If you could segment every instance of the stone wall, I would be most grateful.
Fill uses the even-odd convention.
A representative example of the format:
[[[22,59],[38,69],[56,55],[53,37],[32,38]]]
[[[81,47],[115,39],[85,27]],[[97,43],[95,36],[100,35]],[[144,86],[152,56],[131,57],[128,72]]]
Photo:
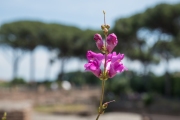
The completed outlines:
[[[7,114],[7,120],[31,120],[31,116],[32,110],[31,104],[26,102],[22,102],[8,101],[0,101],[0,120],[3,116],[5,111]]]

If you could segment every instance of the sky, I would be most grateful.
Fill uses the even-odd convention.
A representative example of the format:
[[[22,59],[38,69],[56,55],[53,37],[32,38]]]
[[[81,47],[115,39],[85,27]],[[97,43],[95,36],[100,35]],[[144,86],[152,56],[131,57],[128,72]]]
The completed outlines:
[[[40,21],[48,23],[57,23],[76,26],[82,29],[100,29],[101,24],[103,24],[103,15],[102,11],[104,10],[106,13],[106,21],[110,26],[114,25],[115,20],[120,19],[118,18],[128,17],[134,14],[142,12],[149,8],[161,3],[167,3],[174,4],[180,2],[179,0],[119,0],[75,0],[77,1],[69,0],[11,0],[0,0],[0,25],[11,22],[22,20],[27,20]],[[35,49],[36,68],[35,75],[35,79],[39,80],[43,80],[46,76],[45,70],[48,60],[49,54],[43,47],[39,47]],[[11,80],[12,76],[11,51],[3,50],[0,47],[0,79],[7,80]],[[27,81],[29,78],[29,63],[30,57],[28,53],[23,56],[19,66],[18,76],[26,79]],[[65,71],[84,70],[83,65],[86,61],[80,62],[76,59],[72,59],[67,61]],[[51,72],[49,78],[51,79],[55,79],[60,69],[61,64],[57,60],[51,68]],[[131,62],[131,64],[125,61],[125,63],[129,68],[138,69],[142,67],[138,61]],[[173,59],[170,64],[170,69],[175,70],[179,70],[180,67],[177,67],[178,59]],[[157,74],[162,74],[164,68],[162,67],[164,63],[162,62],[156,71]],[[7,53],[10,54],[7,59]],[[51,55],[55,54],[52,51]]]

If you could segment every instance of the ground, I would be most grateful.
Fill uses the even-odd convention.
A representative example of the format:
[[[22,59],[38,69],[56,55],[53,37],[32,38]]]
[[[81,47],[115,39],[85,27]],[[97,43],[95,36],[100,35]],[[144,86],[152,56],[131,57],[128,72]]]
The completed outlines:
[[[100,90],[96,88],[84,88],[68,91],[60,90],[56,91],[46,90],[44,88],[40,88],[38,91],[22,89],[23,90],[11,89],[0,89],[0,108],[4,108],[9,106],[9,109],[12,109],[14,104],[15,106],[16,104],[19,109],[19,105],[24,105],[22,103],[26,102],[31,104],[32,108],[32,120],[95,120],[97,113],[96,108],[97,110],[96,102],[97,104],[99,100]],[[117,112],[113,112],[111,113],[107,112],[101,116],[99,120],[180,120],[180,116],[163,115],[155,114],[141,114]],[[11,102],[11,104],[4,105],[7,101]]]
[[[95,115],[91,116],[82,117],[74,115],[50,115],[46,114],[34,113],[33,116],[33,120],[95,120],[96,118],[96,116]],[[131,113],[120,113],[114,112],[116,113],[108,113],[104,114],[101,116],[100,116],[99,120],[142,120],[140,115]]]

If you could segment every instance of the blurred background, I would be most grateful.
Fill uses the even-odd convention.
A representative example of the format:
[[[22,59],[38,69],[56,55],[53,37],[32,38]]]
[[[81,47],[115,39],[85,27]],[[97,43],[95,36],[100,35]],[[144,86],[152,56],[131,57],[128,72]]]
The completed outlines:
[[[54,0],[50,1],[44,0],[32,1],[22,0],[7,0],[0,2],[0,97],[0,117],[2,117],[3,113],[7,111],[7,118],[13,120],[50,120],[54,119],[79,120],[86,120],[95,119],[99,102],[101,81],[92,74],[84,71],[84,65],[87,61],[85,56],[88,49],[99,53],[92,36],[96,33],[103,35],[100,27],[103,23],[103,10],[106,10],[106,23],[111,26],[110,33],[116,33],[119,42],[114,51],[126,54],[123,62],[128,70],[107,81],[105,92],[105,101],[116,100],[116,102],[109,105],[105,115],[102,115],[102,119],[149,120],[180,120],[180,21],[180,0],[150,0],[152,1],[139,0],[135,1],[131,0],[122,1],[114,0],[110,1],[104,0],[94,0],[88,1],[80,0],[76,1],[66,0]]]

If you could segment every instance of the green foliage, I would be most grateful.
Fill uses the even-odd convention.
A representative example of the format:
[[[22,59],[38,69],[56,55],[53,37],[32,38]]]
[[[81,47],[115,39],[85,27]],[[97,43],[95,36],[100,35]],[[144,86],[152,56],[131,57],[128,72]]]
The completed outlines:
[[[153,98],[151,94],[149,94],[145,93],[144,95],[143,93],[142,99],[145,106],[149,106],[153,101]]]
[[[174,36],[176,36],[178,33],[180,29],[179,24],[180,9],[180,4],[171,5],[167,4],[161,4],[159,5],[155,6],[157,7],[147,9],[145,12],[140,15],[142,15],[142,19],[144,19],[143,26],[147,27],[148,28],[154,30],[152,29],[157,29],[161,30],[161,32],[173,35]]]
[[[0,87],[9,87],[10,86],[9,82],[0,82]]]
[[[1,34],[3,39],[3,43],[8,45],[14,48],[19,48],[27,50],[33,50],[38,44],[38,40],[39,40],[38,36],[40,32],[44,29],[43,27],[44,23],[40,22],[24,21],[17,21],[19,22],[15,22],[2,25],[0,33]]]
[[[165,85],[166,77],[164,76],[156,76],[152,74],[151,74],[147,76],[142,76],[135,74],[131,73],[133,74],[128,74],[128,76],[127,76],[124,74],[119,75],[112,79],[109,79],[106,83],[106,90],[107,92],[111,92],[115,95],[118,96],[121,94],[127,94],[132,92],[139,93],[146,93],[150,95],[150,96],[152,95],[148,93],[153,93],[161,95],[165,96],[163,95],[167,94],[165,92]],[[172,75],[170,76],[169,76],[172,83],[170,87],[172,92],[172,97],[176,97],[179,98],[180,92],[180,80],[179,82],[180,77],[177,75]]]
[[[169,35],[173,38],[177,38],[179,35],[180,27],[179,23],[180,11],[180,4],[171,5],[165,4],[161,4],[151,8],[147,9],[144,13],[136,14],[132,16],[127,18],[123,18],[116,20],[115,25],[113,29],[113,32],[115,32],[119,39],[120,44],[118,44],[117,50],[122,52],[126,54],[129,58],[133,59],[137,59],[143,62],[153,63],[155,58],[156,59],[157,62],[157,58],[154,57],[154,53],[156,53],[160,50],[154,49],[154,47],[151,48],[153,49],[146,50],[146,51],[142,49],[144,45],[147,47],[146,43],[146,39],[140,39],[138,36],[137,32],[142,29],[153,31],[158,31],[163,35]],[[170,44],[170,42],[167,42],[166,46],[163,45],[155,48],[164,49],[161,53],[165,51],[166,51],[172,54],[173,52],[174,57],[178,57],[177,54],[179,49],[177,49],[178,47],[174,44]],[[174,39],[174,41],[178,41],[178,39]],[[168,39],[171,40],[171,39],[172,38]]]
[[[124,76],[124,74],[120,75],[118,75],[115,77],[111,79],[108,79],[106,82],[106,89],[105,87],[106,91],[106,92],[110,92],[115,94],[116,95],[130,93],[128,92],[132,91],[130,87],[129,80],[128,81],[127,77]]]
[[[22,78],[15,78],[9,83],[12,85],[25,85],[26,83],[26,81]]]
[[[180,76],[174,76],[171,78],[173,85],[172,83],[173,88],[172,86],[172,92],[173,96],[178,97],[180,96]]]
[[[145,90],[142,78],[141,76],[133,76],[130,80],[130,85],[133,90],[133,91],[140,92],[140,93],[145,91]]]
[[[164,86],[165,82],[164,83],[165,77],[164,76],[160,76],[160,77],[153,76],[151,82],[151,91],[154,92],[161,94],[164,94],[164,90],[165,90]]]
[[[52,82],[47,80],[41,82],[37,82],[37,86],[43,85],[48,88],[50,88]]]

